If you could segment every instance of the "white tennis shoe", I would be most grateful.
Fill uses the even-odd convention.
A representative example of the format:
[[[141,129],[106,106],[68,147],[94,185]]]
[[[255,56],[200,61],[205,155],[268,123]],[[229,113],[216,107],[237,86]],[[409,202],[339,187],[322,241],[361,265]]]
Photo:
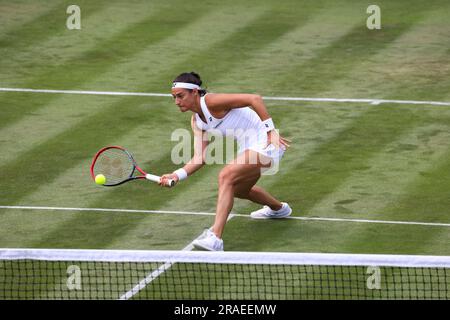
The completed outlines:
[[[197,249],[201,250],[214,251],[224,251],[223,246],[223,240],[218,238],[210,229],[206,230],[202,236],[192,242],[193,246]]]
[[[284,202],[282,202],[282,208],[276,211],[267,206],[265,206],[261,209],[253,212],[250,214],[251,218],[256,219],[270,219],[285,218],[291,215],[292,211],[292,210],[288,204]]]

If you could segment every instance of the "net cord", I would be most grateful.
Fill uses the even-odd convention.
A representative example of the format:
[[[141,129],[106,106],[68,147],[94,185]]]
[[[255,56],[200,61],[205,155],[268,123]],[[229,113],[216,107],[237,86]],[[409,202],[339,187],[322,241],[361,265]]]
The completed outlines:
[[[187,251],[145,250],[101,250],[79,249],[18,249],[6,248],[0,250],[0,260],[26,260],[65,261],[89,261],[112,262],[156,262],[161,261],[170,262],[226,264],[301,265],[326,265],[349,266],[378,266],[440,268],[450,268],[450,256],[404,255],[359,254],[304,253],[272,252],[217,252]]]

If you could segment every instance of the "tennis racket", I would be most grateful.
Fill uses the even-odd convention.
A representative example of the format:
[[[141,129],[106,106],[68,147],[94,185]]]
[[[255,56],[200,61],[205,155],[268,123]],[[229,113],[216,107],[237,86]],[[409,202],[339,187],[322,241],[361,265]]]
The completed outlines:
[[[109,146],[99,150],[93,158],[90,170],[91,176],[95,182],[95,177],[100,174],[104,175],[106,179],[104,186],[117,186],[129,181],[140,179],[146,179],[160,184],[161,177],[148,173],[139,167],[133,157],[125,148],[118,146]],[[172,187],[175,185],[175,181],[170,179],[169,178],[167,186]]]

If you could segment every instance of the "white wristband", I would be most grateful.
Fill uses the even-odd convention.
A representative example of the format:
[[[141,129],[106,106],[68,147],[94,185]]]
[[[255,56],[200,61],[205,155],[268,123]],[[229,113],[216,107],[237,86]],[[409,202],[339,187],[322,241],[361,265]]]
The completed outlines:
[[[267,132],[271,131],[275,129],[274,124],[272,118],[268,118],[270,119],[267,119],[263,121],[262,122],[265,128],[266,132]]]
[[[185,169],[184,168],[180,168],[173,172],[175,174],[178,176],[179,181],[181,181],[187,178],[188,176],[188,175]]]

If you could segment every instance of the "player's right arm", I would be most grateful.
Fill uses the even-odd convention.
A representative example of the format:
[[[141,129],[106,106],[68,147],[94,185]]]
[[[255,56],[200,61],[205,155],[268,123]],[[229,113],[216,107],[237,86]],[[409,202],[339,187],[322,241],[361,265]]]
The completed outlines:
[[[192,115],[191,122],[191,126],[194,136],[194,154],[190,161],[189,161],[182,167],[186,172],[189,177],[191,175],[200,169],[205,163],[206,149],[209,143],[206,132],[198,128],[196,124],[196,120],[195,115]],[[165,185],[166,179],[174,179],[177,183],[179,179],[176,173],[162,175],[161,185]]]
[[[209,143],[206,132],[198,128],[196,124],[196,120],[195,115],[192,115],[191,122],[191,127],[194,134],[194,154],[191,160],[183,167],[189,175],[191,175],[202,167],[205,163],[205,159],[206,149]]]

